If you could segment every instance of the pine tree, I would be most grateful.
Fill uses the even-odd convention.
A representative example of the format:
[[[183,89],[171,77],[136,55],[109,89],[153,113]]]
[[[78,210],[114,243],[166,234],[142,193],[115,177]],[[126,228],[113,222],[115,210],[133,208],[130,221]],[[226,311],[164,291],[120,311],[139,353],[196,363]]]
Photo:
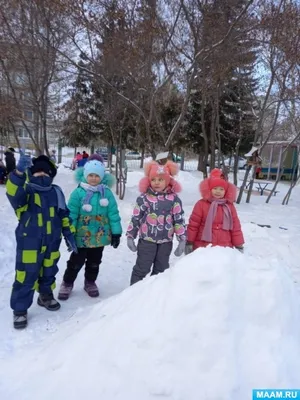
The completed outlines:
[[[70,98],[66,103],[64,108],[68,115],[65,121],[62,133],[66,144],[73,146],[79,146],[77,145],[87,146],[97,139],[103,128],[103,121],[101,121],[101,108],[100,104],[96,99],[92,89],[91,77],[86,72],[86,65],[82,59],[79,64],[78,74],[70,94]]]
[[[248,15],[234,27],[231,35],[222,47],[218,48],[203,62],[199,61],[199,72],[190,102],[187,116],[188,126],[188,141],[192,144],[193,148],[204,152],[204,137],[203,126],[204,124],[210,153],[214,153],[216,149],[226,154],[241,150],[251,139],[254,127],[254,114],[253,116],[255,82],[253,78],[256,55],[255,41],[248,37],[246,26],[253,23],[253,15]],[[203,15],[202,43],[208,46],[218,41],[227,31],[232,21],[238,16],[245,4],[245,0],[234,0],[229,3],[220,0],[206,5]],[[218,20],[218,25],[212,25],[212,21]],[[201,121],[201,112],[204,112],[204,121]],[[205,104],[201,105],[203,100]]]
[[[242,154],[248,151],[254,138],[255,126],[255,118],[254,111],[256,107],[255,91],[257,86],[256,81],[253,77],[253,71],[251,67],[246,67],[242,69],[238,68],[233,75],[231,79],[224,88],[222,95],[220,97],[220,102],[219,106],[220,112],[220,128],[222,151],[225,154],[231,154],[235,153]]]

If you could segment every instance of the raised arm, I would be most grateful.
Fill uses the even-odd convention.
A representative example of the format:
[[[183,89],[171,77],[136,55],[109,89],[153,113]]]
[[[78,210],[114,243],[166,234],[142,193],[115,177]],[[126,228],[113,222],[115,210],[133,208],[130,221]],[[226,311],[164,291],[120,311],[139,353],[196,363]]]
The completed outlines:
[[[6,190],[7,190],[6,194],[9,201],[12,206],[17,213],[19,211],[27,205],[29,196],[26,191],[26,173],[18,174],[15,170],[9,174],[8,179],[6,185]]]

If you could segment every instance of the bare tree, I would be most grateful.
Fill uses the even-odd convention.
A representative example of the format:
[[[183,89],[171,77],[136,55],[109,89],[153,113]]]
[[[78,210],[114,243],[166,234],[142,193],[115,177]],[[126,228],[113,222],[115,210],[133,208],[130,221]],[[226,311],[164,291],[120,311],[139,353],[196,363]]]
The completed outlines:
[[[266,72],[265,83],[266,88],[265,93],[257,118],[257,125],[254,140],[254,144],[261,142],[261,151],[272,135],[275,130],[279,115],[285,101],[290,100],[295,97],[296,93],[291,93],[289,86],[297,64],[299,65],[297,58],[299,54],[299,40],[298,35],[296,40],[290,38],[295,38],[295,29],[299,31],[299,7],[287,0],[282,0],[274,5],[266,1],[260,16],[261,23],[260,30],[261,34],[260,41],[261,45],[260,49],[261,61],[263,67]],[[275,104],[275,111],[272,123],[268,132],[264,133],[264,123],[270,107]],[[247,167],[243,182],[241,186],[237,202],[241,201],[245,186],[250,173],[251,167]],[[254,167],[252,173],[250,180],[246,203],[250,202],[251,195],[254,182],[255,172]],[[274,90],[278,91],[274,100]]]
[[[236,18],[231,23],[221,38],[214,42],[210,42],[206,47],[206,43],[199,43],[198,31],[195,26],[191,21],[190,14],[188,17],[188,12],[183,0],[180,1],[185,11],[186,18],[194,35],[195,45],[195,50],[188,67],[186,71],[186,91],[181,113],[170,134],[166,143],[166,147],[168,145],[176,134],[183,119],[186,113],[191,91],[194,86],[195,78],[197,73],[199,74],[205,70],[205,63],[209,58],[212,52],[217,50],[222,51],[222,45],[230,38],[235,27],[241,20],[253,3],[253,1],[249,0]],[[203,13],[204,8],[203,3],[199,3],[199,11],[197,12]],[[197,16],[192,13],[194,21],[196,20]],[[203,66],[201,72],[199,70],[199,64]]]
[[[30,125],[23,116],[21,122],[28,133],[38,153],[44,152],[48,153],[47,132],[47,118],[49,99],[49,91],[51,84],[58,79],[59,67],[59,59],[57,49],[65,44],[66,38],[61,29],[64,25],[63,16],[53,4],[51,8],[43,1],[34,0],[30,2],[22,1],[15,3],[9,3],[1,2],[0,13],[2,48],[0,62],[11,92],[17,104],[24,109],[30,109],[33,114],[33,119]],[[17,90],[16,81],[17,75],[23,79]],[[20,90],[25,94],[30,94],[26,98],[20,99]],[[34,129],[34,134],[31,130],[32,125]],[[55,29],[56,34],[52,34]]]
[[[254,0],[249,0],[239,14],[228,27],[220,39],[215,43],[210,43],[206,46],[194,46],[194,52],[193,56],[185,53],[185,46],[188,42],[187,37],[179,33],[179,26],[182,27],[189,17],[185,3],[181,0],[173,2],[145,1],[141,8],[136,1],[127,2],[121,1],[90,1],[90,7],[78,0],[68,0],[64,6],[68,7],[74,31],[70,37],[77,52],[83,53],[90,64],[88,71],[96,79],[109,87],[112,91],[137,112],[144,123],[146,135],[151,146],[151,134],[152,122],[156,120],[156,113],[155,100],[161,93],[162,88],[174,77],[180,81],[185,81],[186,93],[182,107],[182,111],[165,142],[166,148],[170,147],[174,136],[178,130],[184,118],[196,72],[198,68],[200,59],[205,61],[209,54],[226,42],[232,33],[234,27],[244,16]],[[114,49],[119,48],[121,55],[127,60],[118,64],[119,70],[123,69],[123,73],[131,78],[133,86],[144,94],[136,96],[136,89],[133,93],[135,97],[131,97],[125,94],[97,68],[93,68],[98,61],[99,51],[93,44],[103,38],[103,15],[111,8],[121,27],[125,20],[126,29],[122,31],[127,35],[126,48],[119,47],[126,42],[116,34],[112,42]],[[169,6],[168,13],[172,16],[170,24],[164,16],[166,6]],[[78,66],[77,61],[68,56],[66,58],[70,64]],[[194,16],[194,20],[201,15],[202,10],[199,6],[199,12]],[[153,75],[155,68],[162,73]],[[185,62],[182,55],[186,55]],[[120,56],[115,59],[120,60]],[[181,18],[183,14],[185,18]]]

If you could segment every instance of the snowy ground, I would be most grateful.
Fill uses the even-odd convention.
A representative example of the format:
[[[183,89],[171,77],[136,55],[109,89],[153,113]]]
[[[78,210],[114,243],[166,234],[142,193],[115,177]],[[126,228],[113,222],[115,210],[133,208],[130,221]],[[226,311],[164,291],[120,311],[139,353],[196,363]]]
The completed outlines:
[[[14,233],[16,218],[6,199],[4,187],[0,188],[0,400],[52,399],[61,400],[69,399],[80,400],[86,397],[104,400],[148,400],[166,398],[173,400],[250,400],[252,388],[300,388],[300,296],[299,292],[300,188],[296,188],[288,207],[280,204],[287,187],[280,183],[280,193],[266,206],[265,197],[253,196],[250,204],[237,205],[246,241],[244,255],[234,250],[218,248],[201,249],[179,260],[172,256],[170,270],[158,277],[150,278],[128,289],[128,284],[135,257],[127,248],[125,238],[117,250],[106,247],[98,283],[101,293],[100,299],[89,299],[83,290],[83,273],[79,276],[72,296],[57,313],[50,313],[34,304],[30,310],[28,328],[20,333],[12,328],[12,312],[9,307],[9,298],[14,272]],[[200,173],[181,172],[179,178],[184,188],[182,197],[187,219],[197,198]],[[137,193],[137,184],[143,172],[129,172],[126,199],[119,204],[125,231]],[[63,187],[67,197],[75,186],[71,170],[61,167],[56,182]],[[59,285],[69,255],[63,245],[58,280]],[[272,228],[261,228],[251,222],[270,224]]]

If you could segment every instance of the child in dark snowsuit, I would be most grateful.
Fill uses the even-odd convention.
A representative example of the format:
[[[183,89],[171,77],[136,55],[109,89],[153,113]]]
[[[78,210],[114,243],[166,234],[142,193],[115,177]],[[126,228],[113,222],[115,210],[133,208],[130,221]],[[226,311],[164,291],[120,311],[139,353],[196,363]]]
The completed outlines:
[[[77,251],[70,223],[69,214],[62,191],[58,186],[51,184],[57,172],[55,166],[45,154],[33,160],[33,166],[30,157],[22,153],[17,165],[17,169],[9,174],[7,185],[7,196],[16,213],[19,223],[16,230],[17,249],[16,254],[16,270],[15,281],[13,285],[10,303],[14,313],[14,328],[19,329],[27,327],[27,311],[32,304],[35,290],[39,291],[38,304],[50,311],[57,311],[61,305],[53,298],[53,291],[55,287],[55,277],[58,271],[57,263],[60,257],[59,249],[62,235],[64,236],[68,245],[72,250]],[[26,169],[29,177],[26,183]]]
[[[90,297],[99,297],[99,292],[96,282],[99,272],[99,268],[102,258],[104,246],[111,245],[115,248],[119,246],[122,230],[117,203],[112,192],[109,187],[113,185],[113,179],[112,175],[105,173],[105,168],[102,157],[96,154],[91,156],[83,168],[78,168],[75,173],[79,185],[71,194],[68,204],[70,211],[73,224],[76,230],[75,236],[78,249],[78,253],[72,253],[68,262],[67,266],[60,289],[58,298],[61,300],[67,300],[71,293],[75,281],[79,272],[85,263],[85,274],[84,289]]]
[[[6,179],[7,173],[6,168],[4,164],[0,158],[0,184],[4,184]]]
[[[127,244],[130,250],[134,252],[138,251],[138,257],[131,276],[131,285],[143,279],[150,271],[153,263],[153,268],[151,276],[165,271],[169,266],[169,259],[172,249],[174,232],[179,242],[178,246],[174,254],[178,256],[182,255],[185,249],[186,237],[186,230],[183,211],[181,201],[177,194],[181,189],[179,183],[174,180],[172,176],[176,174],[178,170],[177,165],[169,160],[165,165],[160,165],[155,161],[145,165],[145,171],[146,177],[141,180],[140,185],[141,194],[137,199],[132,218],[127,230]],[[134,240],[139,233],[140,237],[136,248]]]
[[[15,170],[16,166],[16,162],[14,154],[15,152],[14,148],[10,147],[11,148],[8,148],[4,154],[5,156],[5,161],[7,173],[8,174],[14,170]]]

